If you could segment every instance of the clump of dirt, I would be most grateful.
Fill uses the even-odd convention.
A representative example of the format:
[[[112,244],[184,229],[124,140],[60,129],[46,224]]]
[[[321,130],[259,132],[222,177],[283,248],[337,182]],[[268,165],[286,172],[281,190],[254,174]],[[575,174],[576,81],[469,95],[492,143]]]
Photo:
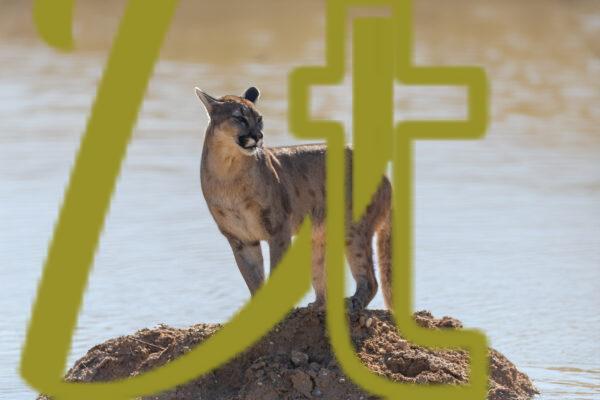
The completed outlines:
[[[344,374],[337,363],[326,334],[324,314],[307,308],[300,308],[295,310],[258,343],[230,362],[205,376],[148,399],[192,399],[265,400],[288,399],[377,399],[356,386]],[[427,384],[462,384],[468,382],[469,359],[466,352],[458,350],[435,351],[412,345],[399,335],[389,312],[378,310],[367,310],[351,315],[351,335],[358,356],[369,369],[394,381]],[[69,370],[66,377],[67,381],[105,381],[137,375],[175,359],[212,335],[222,327],[217,324],[199,324],[182,330],[163,325],[153,329],[143,329],[132,335],[116,338],[94,347]],[[490,349],[490,375],[488,400],[529,400],[538,393],[529,378],[497,351]],[[428,312],[422,311],[413,315],[417,323],[431,329],[454,329],[463,327],[458,320],[448,317],[436,319]]]

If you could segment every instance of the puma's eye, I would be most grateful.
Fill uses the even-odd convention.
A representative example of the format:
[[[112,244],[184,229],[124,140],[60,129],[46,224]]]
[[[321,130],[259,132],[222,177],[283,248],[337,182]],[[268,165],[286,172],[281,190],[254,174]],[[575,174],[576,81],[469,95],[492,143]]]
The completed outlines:
[[[236,116],[235,118],[234,116],[235,121],[239,123],[245,127],[247,127],[249,126],[248,122],[246,118],[240,116]]]

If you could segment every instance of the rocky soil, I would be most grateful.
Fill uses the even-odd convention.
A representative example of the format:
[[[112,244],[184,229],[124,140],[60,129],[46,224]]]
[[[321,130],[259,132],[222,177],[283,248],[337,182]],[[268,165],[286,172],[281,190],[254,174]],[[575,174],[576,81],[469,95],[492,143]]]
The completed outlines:
[[[267,400],[284,399],[377,399],[356,386],[344,375],[336,361],[326,336],[324,314],[304,307],[294,311],[262,340],[232,361],[212,373],[167,392],[148,398],[155,399]],[[402,382],[463,384],[468,381],[468,353],[461,351],[434,351],[412,345],[399,336],[389,313],[381,310],[366,310],[351,316],[351,334],[358,356],[369,369],[392,380]],[[168,362],[191,349],[219,330],[220,324],[198,324],[188,328],[178,329],[163,325],[150,329],[143,329],[131,335],[112,339],[94,347],[69,370],[66,377],[67,381],[104,381],[136,375]],[[490,349],[490,375],[488,400],[530,400],[537,392],[529,378],[496,350]],[[448,317],[437,319],[424,310],[414,315],[415,320],[422,326],[433,329],[454,329],[462,327],[458,320]]]

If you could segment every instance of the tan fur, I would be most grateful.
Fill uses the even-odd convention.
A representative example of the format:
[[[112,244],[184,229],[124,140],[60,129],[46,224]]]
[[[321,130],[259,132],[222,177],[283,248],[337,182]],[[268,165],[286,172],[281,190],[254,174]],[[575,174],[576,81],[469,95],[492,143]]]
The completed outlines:
[[[311,216],[313,223],[313,284],[316,294],[316,305],[322,308],[325,298],[325,223],[326,205],[325,173],[326,149],[325,144],[318,144],[270,148],[262,146],[262,131],[261,118],[253,102],[258,96],[256,89],[250,88],[243,97],[229,96],[215,99],[198,90],[198,95],[205,105],[211,119],[206,132],[201,164],[201,180],[203,193],[210,211],[220,230],[229,241],[239,268],[252,294],[260,287],[264,280],[263,262],[259,241],[268,241],[272,270],[278,264],[306,215]],[[352,149],[346,149],[346,195],[347,257],[356,285],[356,291],[350,300],[350,306],[355,309],[365,308],[377,292],[377,281],[374,275],[372,240],[377,233],[382,286],[386,305],[391,306],[390,270],[391,266],[391,184],[385,177],[364,214],[358,222],[351,222],[352,192]],[[242,144],[246,139],[259,145],[245,149]]]

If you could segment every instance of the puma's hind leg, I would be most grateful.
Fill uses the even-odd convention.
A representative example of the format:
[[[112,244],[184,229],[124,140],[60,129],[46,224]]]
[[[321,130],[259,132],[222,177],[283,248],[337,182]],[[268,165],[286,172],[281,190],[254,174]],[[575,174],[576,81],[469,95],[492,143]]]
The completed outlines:
[[[351,311],[363,310],[370,302],[376,294],[378,286],[374,271],[372,242],[373,234],[371,229],[363,221],[350,227],[347,237],[347,244],[346,249],[347,259],[350,266],[351,272],[356,283],[356,289],[354,295],[349,299]]]

